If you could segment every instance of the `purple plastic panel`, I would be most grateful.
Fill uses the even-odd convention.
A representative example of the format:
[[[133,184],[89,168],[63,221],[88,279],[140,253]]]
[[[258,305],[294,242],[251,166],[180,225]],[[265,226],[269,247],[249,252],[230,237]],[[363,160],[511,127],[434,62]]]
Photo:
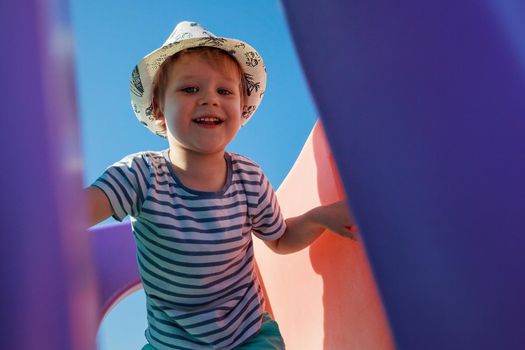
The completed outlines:
[[[130,222],[106,225],[94,228],[90,232],[92,240],[95,267],[99,289],[99,301],[98,316],[99,324],[111,308],[129,294],[141,287],[140,277],[137,266],[135,242],[133,238]]]
[[[2,188],[1,207],[0,264],[0,308],[2,312],[0,345],[4,349],[74,350],[95,349],[96,313],[95,287],[90,256],[88,236],[84,229],[81,170],[72,68],[72,40],[64,3],[60,1],[17,0],[0,2],[0,45],[2,53],[0,68],[0,98],[3,118],[0,130],[0,147],[3,155],[1,177]]]
[[[399,349],[525,349],[525,95],[525,5],[522,1],[446,0],[433,2],[376,0],[323,1],[285,0],[284,4],[298,51],[359,224]]]

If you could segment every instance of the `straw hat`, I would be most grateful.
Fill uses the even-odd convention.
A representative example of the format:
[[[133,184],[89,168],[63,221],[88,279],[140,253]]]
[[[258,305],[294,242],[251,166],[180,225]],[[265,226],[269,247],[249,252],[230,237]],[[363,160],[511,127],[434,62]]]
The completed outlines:
[[[262,59],[256,50],[248,44],[236,39],[217,37],[197,23],[185,21],[178,24],[163,45],[146,56],[137,64],[132,73],[130,84],[130,93],[132,107],[139,121],[151,131],[162,137],[166,137],[166,132],[157,125],[153,113],[153,88],[152,83],[156,73],[164,61],[170,56],[184,49],[195,47],[212,47],[224,50],[237,60],[244,74],[246,88],[241,125],[245,125],[258,107],[263,97],[266,85],[266,71]]]

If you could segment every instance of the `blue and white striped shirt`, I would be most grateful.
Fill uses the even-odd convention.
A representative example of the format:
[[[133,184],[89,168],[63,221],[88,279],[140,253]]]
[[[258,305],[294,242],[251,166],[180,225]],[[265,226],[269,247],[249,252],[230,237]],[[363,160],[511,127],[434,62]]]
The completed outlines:
[[[185,187],[177,177],[165,152],[142,152],[128,156],[110,167],[93,185],[103,190],[109,199],[116,219],[121,220],[130,214],[137,247],[138,263],[147,302],[148,326],[146,337],[149,343],[158,349],[231,349],[239,345],[259,330],[264,309],[264,298],[254,268],[254,257],[251,232],[263,240],[276,240],[283,234],[286,228],[274,191],[258,165],[247,158],[237,154],[225,153],[228,171],[226,185],[218,192],[202,192]]]

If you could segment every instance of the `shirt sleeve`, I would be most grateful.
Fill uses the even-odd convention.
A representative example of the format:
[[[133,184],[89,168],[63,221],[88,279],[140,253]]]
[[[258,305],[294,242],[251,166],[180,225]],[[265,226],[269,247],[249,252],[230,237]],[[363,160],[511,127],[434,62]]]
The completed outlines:
[[[275,240],[280,238],[284,233],[286,229],[286,224],[283,218],[279,204],[275,193],[271,185],[264,174],[261,171],[261,177],[259,187],[259,196],[257,208],[254,211],[252,218],[252,232],[258,237],[264,240]]]
[[[113,217],[118,221],[122,221],[127,215],[136,217],[140,214],[141,208],[143,202],[149,186],[149,166],[142,154],[128,156],[107,168],[103,174],[91,185],[102,190],[108,198],[114,213]]]

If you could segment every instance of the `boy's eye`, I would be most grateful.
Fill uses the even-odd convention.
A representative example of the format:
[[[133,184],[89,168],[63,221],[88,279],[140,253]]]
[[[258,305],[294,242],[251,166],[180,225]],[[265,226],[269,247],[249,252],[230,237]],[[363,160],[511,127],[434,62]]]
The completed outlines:
[[[198,88],[196,87],[185,87],[180,90],[187,93],[194,93],[198,92]]]
[[[218,93],[221,95],[228,95],[232,94],[232,92],[226,89],[221,89],[223,88],[219,89],[218,88]]]

